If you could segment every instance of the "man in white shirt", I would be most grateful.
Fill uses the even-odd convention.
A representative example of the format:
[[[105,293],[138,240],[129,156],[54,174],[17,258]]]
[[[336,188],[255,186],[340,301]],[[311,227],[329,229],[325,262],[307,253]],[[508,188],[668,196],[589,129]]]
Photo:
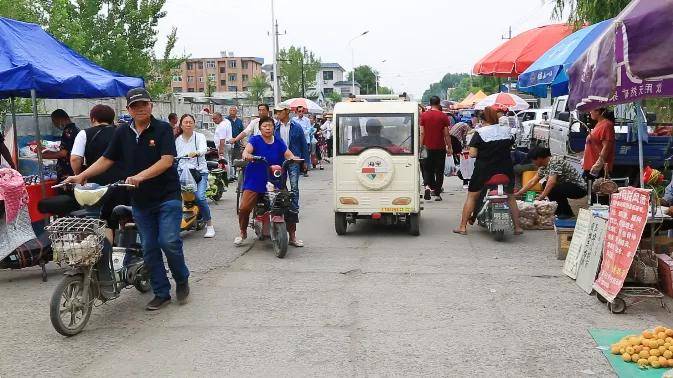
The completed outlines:
[[[250,121],[247,127],[236,137],[228,141],[232,145],[238,142],[245,137],[249,137],[252,135],[260,135],[259,124],[259,119],[269,117],[270,110],[268,105],[264,103],[258,105],[258,117]]]
[[[321,127],[322,132],[327,144],[328,156],[330,158],[332,157],[333,135],[331,116],[330,114],[329,114],[325,116],[326,120]]]
[[[234,179],[235,170],[233,166],[232,151],[232,144],[228,142],[232,139],[232,126],[229,120],[223,117],[221,113],[218,112],[214,113],[212,118],[214,123],[217,124],[214,135],[214,142],[218,150],[219,155],[225,157],[229,162],[229,177]]]

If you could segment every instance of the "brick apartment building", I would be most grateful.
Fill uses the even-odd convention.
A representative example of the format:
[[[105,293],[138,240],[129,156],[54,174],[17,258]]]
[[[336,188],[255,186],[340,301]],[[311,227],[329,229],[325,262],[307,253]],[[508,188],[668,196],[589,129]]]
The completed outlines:
[[[171,85],[174,93],[189,92],[205,92],[207,82],[210,81],[214,84],[214,92],[243,92],[248,90],[248,84],[254,76],[263,74],[262,70],[262,66],[264,62],[263,58],[253,57],[236,57],[231,53],[223,52],[219,58],[199,58],[189,59],[181,65],[179,69],[174,70]]]

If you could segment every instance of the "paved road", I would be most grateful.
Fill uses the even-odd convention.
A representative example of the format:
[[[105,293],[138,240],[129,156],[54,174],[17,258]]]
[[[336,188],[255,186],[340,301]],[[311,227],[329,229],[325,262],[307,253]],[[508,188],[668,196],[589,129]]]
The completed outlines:
[[[553,232],[537,231],[498,244],[476,229],[468,238],[452,234],[464,196],[457,180],[446,183],[445,202],[427,204],[422,217],[420,237],[407,236],[403,231],[364,223],[356,225],[347,236],[337,237],[333,230],[330,171],[324,171],[302,181],[302,221],[299,230],[308,247],[291,250],[285,260],[276,259],[266,242],[235,249],[231,244],[236,230],[232,192],[213,209],[219,235],[208,241],[195,234],[186,237],[186,252],[193,274],[191,303],[182,307],[174,304],[155,314],[142,311],[150,297],[129,289],[122,298],[95,309],[87,329],[75,338],[63,338],[52,329],[48,317],[48,300],[61,272],[52,266],[49,283],[40,282],[39,270],[0,271],[0,296],[3,310],[0,319],[0,377],[32,376],[305,376],[421,375],[538,377],[543,376],[609,376],[613,374],[587,332],[588,327],[642,328],[662,323],[673,326],[670,316],[653,304],[629,308],[627,315],[613,315],[593,297],[587,295],[561,273],[561,262],[555,260]]]

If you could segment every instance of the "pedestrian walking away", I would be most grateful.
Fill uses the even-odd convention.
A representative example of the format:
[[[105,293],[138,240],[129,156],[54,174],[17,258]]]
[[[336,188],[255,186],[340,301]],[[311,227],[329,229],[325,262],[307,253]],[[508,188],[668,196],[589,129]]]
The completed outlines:
[[[216,125],[214,136],[214,142],[218,150],[219,156],[229,161],[229,168],[228,177],[233,181],[235,174],[235,168],[233,167],[232,150],[233,145],[230,141],[232,140],[232,124],[227,118],[223,118],[222,114],[218,112],[213,114],[212,120]]]
[[[126,183],[136,186],[132,194],[133,217],[140,233],[144,256],[144,261],[150,272],[152,289],[155,296],[148,304],[146,310],[157,310],[171,302],[170,290],[171,286],[166,273],[162,253],[166,255],[167,264],[176,283],[176,296],[180,304],[186,303],[189,293],[189,271],[185,263],[182,240],[180,234],[180,225],[182,217],[182,206],[179,181],[177,171],[173,164],[176,154],[175,143],[171,127],[168,123],[155,119],[152,115],[153,104],[149,93],[143,88],[135,88],[126,93],[127,109],[132,118],[130,125],[117,128],[107,150],[94,164],[78,175],[69,177],[66,182],[82,184],[88,179],[99,175],[112,167],[116,161],[122,162],[127,176]]]
[[[197,182],[196,198],[196,202],[200,209],[200,213],[204,222],[206,222],[206,231],[204,235],[205,238],[211,238],[215,236],[215,231],[212,224],[210,208],[207,202],[206,193],[208,186],[208,170],[205,155],[207,152],[207,144],[205,135],[195,131],[196,122],[194,117],[189,114],[185,114],[181,117],[179,125],[182,131],[181,135],[175,140],[176,151],[178,157],[188,156],[190,160],[183,160],[179,162],[179,168],[194,170],[202,178]]]
[[[299,247],[304,245],[303,241],[296,238],[296,225],[299,219],[299,182],[300,170],[307,170],[306,164],[309,158],[308,148],[302,127],[289,117],[289,107],[282,105],[277,105],[274,110],[277,112],[278,122],[275,127],[275,137],[284,141],[288,148],[294,155],[305,160],[301,167],[295,164],[288,167],[288,174],[292,195],[290,214],[288,214],[287,225],[290,238],[290,244]]]
[[[274,135],[274,122],[270,117],[260,118],[260,126],[261,134],[251,137],[242,154],[244,159],[248,161],[253,161],[253,156],[260,156],[265,158],[269,165],[277,165],[282,166],[284,161],[296,158],[294,154],[288,149],[286,143],[280,138]],[[243,190],[239,210],[239,222],[240,232],[239,236],[235,238],[234,243],[237,246],[242,245],[247,238],[247,231],[251,212],[258,202],[258,199],[266,193],[267,177],[267,165],[261,164],[248,164],[245,169],[244,180],[242,187]],[[297,246],[302,246],[301,241],[296,239],[296,221],[293,229],[287,228],[290,235],[290,244]]]
[[[436,201],[442,201],[441,194],[443,184],[445,160],[448,156],[452,158],[453,152],[449,131],[450,131],[450,122],[447,115],[442,112],[441,107],[441,101],[438,96],[433,96],[430,100],[431,109],[423,113],[420,118],[421,136],[423,144],[427,151],[427,155],[423,165],[423,174],[425,185],[424,199],[429,200],[433,194]]]

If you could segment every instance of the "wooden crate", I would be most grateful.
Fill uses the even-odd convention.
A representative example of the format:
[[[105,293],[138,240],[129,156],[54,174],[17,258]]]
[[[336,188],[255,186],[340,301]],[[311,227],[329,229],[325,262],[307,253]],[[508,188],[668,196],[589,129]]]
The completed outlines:
[[[568,252],[574,231],[574,228],[561,228],[555,227],[556,237],[557,237],[556,254],[558,260],[565,260]]]

